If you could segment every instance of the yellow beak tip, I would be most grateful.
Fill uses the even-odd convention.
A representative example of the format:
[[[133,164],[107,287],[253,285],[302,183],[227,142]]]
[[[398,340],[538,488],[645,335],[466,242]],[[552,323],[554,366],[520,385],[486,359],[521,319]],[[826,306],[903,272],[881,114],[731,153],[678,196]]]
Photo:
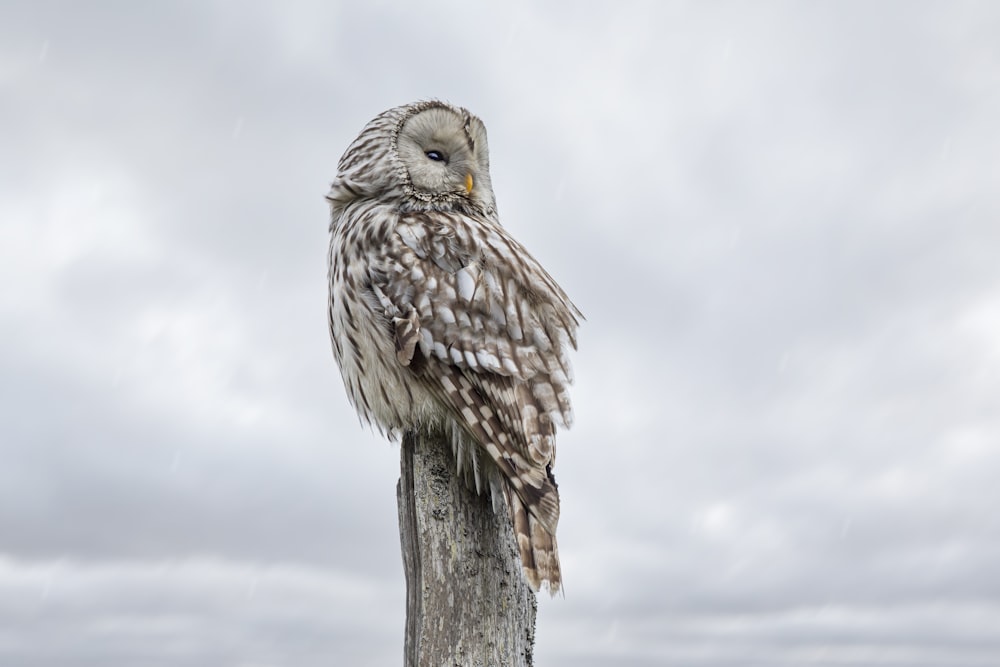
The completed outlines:
[[[474,184],[473,178],[471,174],[467,174],[465,180],[465,185],[467,193],[471,192],[473,188]]]

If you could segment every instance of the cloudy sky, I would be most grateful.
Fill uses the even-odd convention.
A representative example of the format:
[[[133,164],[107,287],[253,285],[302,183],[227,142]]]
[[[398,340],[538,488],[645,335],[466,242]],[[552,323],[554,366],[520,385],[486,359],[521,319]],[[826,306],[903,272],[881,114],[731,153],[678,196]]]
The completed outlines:
[[[560,439],[561,545],[567,596],[539,602],[536,659],[545,666],[891,665],[957,667],[1000,664],[1000,10],[990,2],[708,2],[504,3],[503,9],[467,2],[122,2],[4,2],[0,20],[0,664],[27,667],[382,666],[401,662],[404,596],[394,497],[399,449],[361,428],[349,406],[329,346],[325,318],[326,190],[341,152],[369,119],[388,107],[434,96],[465,106],[483,118],[490,132],[494,184],[503,222],[553,273],[587,316],[576,361],[576,426]]]

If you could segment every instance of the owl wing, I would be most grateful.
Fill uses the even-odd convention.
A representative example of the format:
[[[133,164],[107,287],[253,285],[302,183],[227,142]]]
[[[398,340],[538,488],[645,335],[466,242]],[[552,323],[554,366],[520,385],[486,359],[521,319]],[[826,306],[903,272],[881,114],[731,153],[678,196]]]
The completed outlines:
[[[554,531],[559,505],[550,467],[554,459],[555,421],[568,426],[572,419],[568,389],[572,378],[567,349],[575,346],[580,313],[537,261],[497,223],[485,218],[454,213],[416,212],[402,215],[372,276],[372,289],[391,322],[399,362],[420,374],[457,421],[484,447],[539,519]]]

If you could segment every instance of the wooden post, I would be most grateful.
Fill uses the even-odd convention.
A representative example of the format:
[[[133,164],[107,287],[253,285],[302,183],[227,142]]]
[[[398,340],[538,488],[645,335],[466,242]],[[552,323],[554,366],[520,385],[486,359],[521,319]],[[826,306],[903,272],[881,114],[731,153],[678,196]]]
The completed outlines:
[[[537,605],[535,595],[524,579],[512,527],[505,512],[494,514],[489,494],[478,495],[457,478],[451,446],[444,436],[429,437],[406,433],[401,448],[401,475],[397,488],[401,543],[407,590],[407,604],[403,667],[507,666],[526,667],[533,665],[534,630]]]

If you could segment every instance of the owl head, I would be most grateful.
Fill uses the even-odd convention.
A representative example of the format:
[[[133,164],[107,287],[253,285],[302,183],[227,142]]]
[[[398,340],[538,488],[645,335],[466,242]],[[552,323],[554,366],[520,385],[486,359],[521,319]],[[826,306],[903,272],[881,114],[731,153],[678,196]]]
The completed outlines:
[[[338,174],[327,197],[333,207],[334,217],[350,203],[359,199],[370,198],[398,205],[401,210],[440,210],[473,209],[490,216],[495,215],[495,200],[491,185],[486,129],[481,120],[466,110],[440,101],[426,101],[394,108],[382,113],[367,125],[341,158]]]

